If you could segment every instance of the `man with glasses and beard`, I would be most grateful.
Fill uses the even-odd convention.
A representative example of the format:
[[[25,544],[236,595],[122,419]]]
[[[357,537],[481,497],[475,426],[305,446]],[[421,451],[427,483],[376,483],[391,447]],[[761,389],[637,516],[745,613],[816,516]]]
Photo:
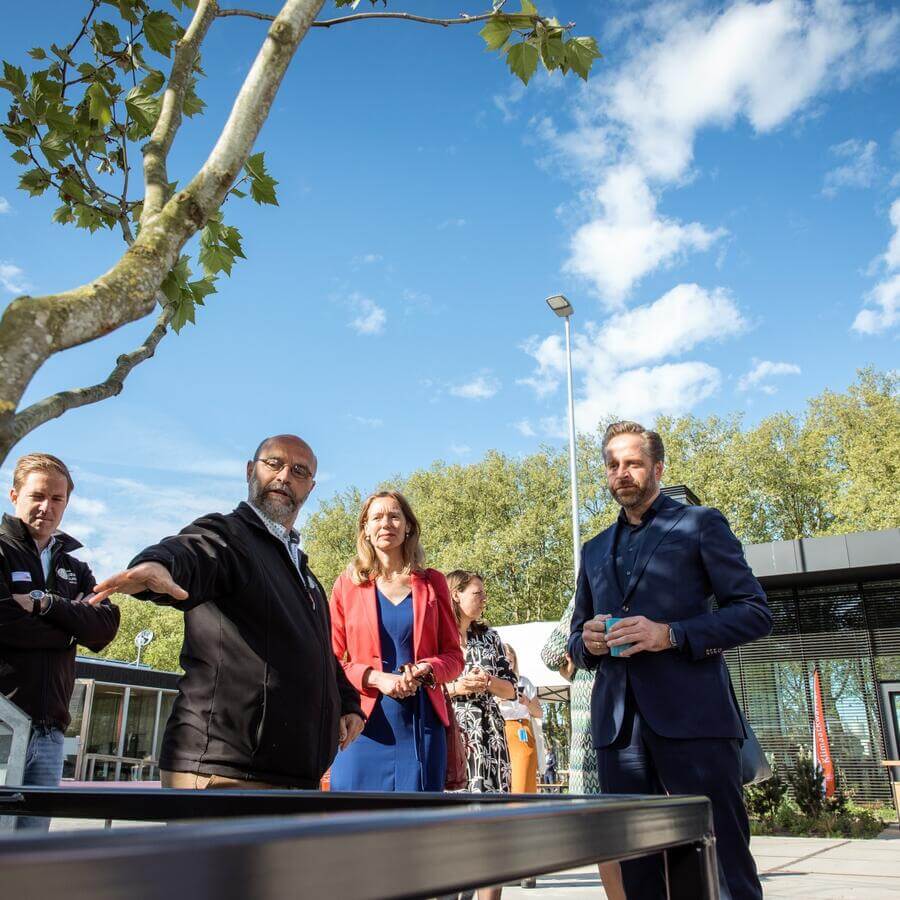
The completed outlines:
[[[740,744],[745,735],[722,652],[769,634],[773,622],[762,588],[746,563],[740,543],[719,510],[701,506],[686,506],[659,493],[665,454],[660,435],[633,422],[618,422],[607,428],[602,445],[609,490],[622,509],[616,522],[583,546],[568,648],[578,668],[596,671],[591,704],[591,723],[602,792],[614,793],[707,795],[711,802],[716,836],[722,896],[737,900],[762,900],[762,891],[749,845],[749,825],[742,799]],[[661,856],[622,862],[626,896],[646,900],[667,897]]]
[[[302,506],[315,485],[316,457],[307,443],[292,434],[265,438],[247,466],[248,500],[227,515],[209,514],[139,554],[126,570],[97,585],[92,603],[118,591],[184,611],[185,631],[180,661],[185,673],[165,731],[159,760],[164,788],[316,788],[339,748],[347,747],[361,732],[364,722],[358,695],[332,653],[329,608],[325,593],[310,569],[293,525]]]

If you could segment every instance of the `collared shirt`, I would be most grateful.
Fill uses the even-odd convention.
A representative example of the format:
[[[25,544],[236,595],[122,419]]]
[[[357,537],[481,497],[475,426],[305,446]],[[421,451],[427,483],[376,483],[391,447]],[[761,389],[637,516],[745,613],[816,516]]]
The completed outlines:
[[[300,543],[299,535],[294,529],[290,529],[266,516],[262,511],[251,503],[248,503],[261,520],[269,532],[285,546],[295,566],[301,572]]]
[[[633,525],[628,520],[624,509],[621,510],[617,520],[614,549],[615,568],[618,582],[623,594],[626,592],[647,531],[646,527],[656,515],[663,501],[663,495],[659,494],[648,509],[643,513],[640,523]]]
[[[56,542],[56,538],[52,536],[44,550],[40,551],[40,560],[44,576],[45,585],[49,576],[53,549]]]

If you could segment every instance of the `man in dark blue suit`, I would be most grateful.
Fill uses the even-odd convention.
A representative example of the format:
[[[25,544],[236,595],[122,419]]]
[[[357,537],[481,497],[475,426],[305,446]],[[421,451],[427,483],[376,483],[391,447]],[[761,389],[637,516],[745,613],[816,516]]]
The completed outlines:
[[[662,793],[707,795],[712,802],[722,895],[737,900],[760,900],[763,894],[749,847],[749,825],[742,798],[740,746],[745,735],[722,652],[770,633],[773,623],[764,592],[745,561],[742,548],[723,515],[713,508],[683,505],[659,493],[665,452],[659,435],[630,421],[610,425],[602,442],[608,485],[622,512],[615,523],[583,546],[568,648],[577,667],[596,670],[591,719],[602,791],[612,793]],[[623,875],[629,900],[666,897],[661,856],[623,862]],[[607,633],[606,619],[621,618]],[[621,655],[611,656],[612,647],[622,648]]]

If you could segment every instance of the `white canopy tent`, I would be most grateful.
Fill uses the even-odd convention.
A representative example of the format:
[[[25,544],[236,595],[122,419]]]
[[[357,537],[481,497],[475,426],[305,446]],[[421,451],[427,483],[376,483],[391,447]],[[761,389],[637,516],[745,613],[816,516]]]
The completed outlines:
[[[567,702],[569,684],[561,674],[546,667],[541,660],[540,651],[559,622],[535,622],[494,627],[503,642],[512,646],[518,656],[519,674],[530,679],[538,689],[541,701]]]

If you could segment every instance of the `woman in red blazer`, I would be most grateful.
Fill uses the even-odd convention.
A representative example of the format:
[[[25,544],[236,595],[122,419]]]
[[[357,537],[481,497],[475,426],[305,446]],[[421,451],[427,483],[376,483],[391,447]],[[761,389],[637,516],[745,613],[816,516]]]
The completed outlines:
[[[331,790],[443,791],[446,771],[446,729],[450,716],[440,685],[455,679],[462,671],[464,663],[446,581],[439,571],[424,568],[419,523],[405,498],[396,491],[382,491],[367,498],[358,517],[357,556],[335,584],[331,598],[332,640],[334,652],[360,696],[367,723],[360,737],[337,757],[331,769]]]

